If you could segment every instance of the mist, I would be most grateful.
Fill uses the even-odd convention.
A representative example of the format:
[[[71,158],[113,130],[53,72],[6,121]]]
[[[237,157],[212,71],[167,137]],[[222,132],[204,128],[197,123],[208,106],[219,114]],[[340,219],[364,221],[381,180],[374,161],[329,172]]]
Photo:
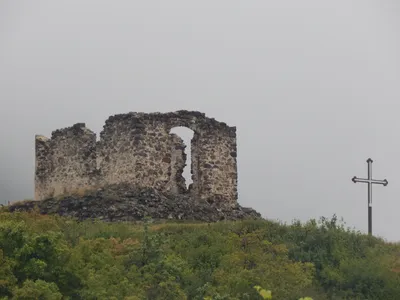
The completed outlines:
[[[53,130],[82,122],[98,134],[109,115],[131,112],[165,112],[183,109],[199,111],[237,128],[239,192],[239,204],[255,208],[265,217],[286,222],[336,215],[344,218],[348,226],[367,232],[367,185],[352,183],[351,177],[367,177],[367,158],[373,158],[373,175],[375,179],[388,179],[388,186],[373,186],[373,234],[398,242],[400,180],[398,154],[400,150],[400,67],[400,2],[392,1],[230,1],[98,1],[2,0],[0,4],[0,131],[1,144],[0,165],[0,202],[33,198],[35,161],[34,152],[34,135],[41,134],[50,137]]]

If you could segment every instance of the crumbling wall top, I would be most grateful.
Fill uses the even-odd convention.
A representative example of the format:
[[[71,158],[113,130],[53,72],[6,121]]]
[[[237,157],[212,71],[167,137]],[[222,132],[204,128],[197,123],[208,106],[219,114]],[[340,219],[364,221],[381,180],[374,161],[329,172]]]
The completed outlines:
[[[77,123],[72,126],[60,129],[58,129],[52,132],[51,137],[52,140],[59,138],[72,137],[76,136],[80,136],[88,134],[92,135],[96,133],[87,128],[85,123]]]
[[[202,131],[207,131],[212,130],[225,133],[231,136],[235,136],[236,132],[236,127],[231,127],[224,123],[208,117],[203,113],[196,111],[178,110],[180,111],[166,113],[156,112],[152,113],[132,112],[110,116],[105,123],[105,128],[115,123],[126,122],[134,124],[143,123],[147,124],[152,123],[164,123],[168,130],[172,128],[181,126],[186,127],[198,133]]]

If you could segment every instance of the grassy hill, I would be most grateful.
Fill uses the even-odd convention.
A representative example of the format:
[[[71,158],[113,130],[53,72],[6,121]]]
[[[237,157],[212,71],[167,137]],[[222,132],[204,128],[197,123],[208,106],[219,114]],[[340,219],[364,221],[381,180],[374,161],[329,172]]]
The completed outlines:
[[[282,299],[289,300],[307,296],[317,300],[332,299],[400,299],[400,246],[344,228],[334,217],[330,219],[312,220],[304,224],[297,222],[285,225],[269,221],[250,221],[209,223],[159,223],[145,222],[141,224],[125,223],[79,222],[61,217],[40,215],[36,212],[24,213],[0,212],[0,299],[188,299],[262,299],[253,286],[258,286],[271,291],[274,300]]]

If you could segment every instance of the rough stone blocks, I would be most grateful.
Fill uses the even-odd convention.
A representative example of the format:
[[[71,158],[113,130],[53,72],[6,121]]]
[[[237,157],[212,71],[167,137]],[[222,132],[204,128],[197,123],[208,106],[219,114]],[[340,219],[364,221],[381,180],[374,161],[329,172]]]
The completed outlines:
[[[190,194],[193,199],[221,202],[229,206],[237,205],[237,160],[236,129],[196,111],[178,111],[169,113],[131,113],[115,115],[108,118],[100,135],[100,139],[96,142],[96,134],[86,128],[84,123],[79,123],[67,128],[54,131],[50,139],[37,135],[35,139],[36,159],[35,184],[35,199],[39,200],[87,189],[103,187],[112,184],[129,184],[133,186],[148,187],[170,194]],[[186,163],[185,145],[180,137],[170,133],[171,128],[183,126],[193,130],[194,134],[191,144],[191,166],[193,182],[187,190],[182,173]]]

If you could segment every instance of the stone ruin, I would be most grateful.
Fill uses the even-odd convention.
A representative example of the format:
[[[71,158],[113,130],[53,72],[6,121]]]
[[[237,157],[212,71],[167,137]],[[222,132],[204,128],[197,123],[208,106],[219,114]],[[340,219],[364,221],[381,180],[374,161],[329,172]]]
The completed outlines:
[[[35,200],[43,200],[73,193],[80,190],[96,189],[113,185],[128,185],[140,188],[150,188],[169,195],[188,195],[196,201],[218,202],[232,208],[237,205],[237,157],[236,129],[196,111],[179,111],[167,113],[132,113],[114,115],[107,119],[98,141],[95,134],[81,122],[68,128],[53,131],[50,139],[39,135],[35,137],[36,164],[35,169]],[[186,163],[185,145],[180,137],[170,133],[171,129],[180,126],[193,130],[194,134],[191,143],[191,170],[193,183],[187,188],[182,174]]]
[[[95,133],[90,130],[82,123],[52,132],[51,138],[37,135],[35,139],[36,158],[35,175],[35,200],[18,201],[7,207],[8,211],[28,211],[38,208],[41,214],[56,214],[81,220],[92,219],[115,222],[124,221],[142,221],[146,216],[158,220],[173,219],[212,222],[223,220],[260,219],[261,215],[253,209],[241,207],[237,200],[237,160],[236,129],[196,111],[179,111],[167,113],[130,113],[111,116],[106,122],[98,140]],[[187,127],[195,133],[191,141],[191,170],[193,183],[187,188],[183,173],[186,162],[185,144],[181,138],[170,132],[174,127]]]

